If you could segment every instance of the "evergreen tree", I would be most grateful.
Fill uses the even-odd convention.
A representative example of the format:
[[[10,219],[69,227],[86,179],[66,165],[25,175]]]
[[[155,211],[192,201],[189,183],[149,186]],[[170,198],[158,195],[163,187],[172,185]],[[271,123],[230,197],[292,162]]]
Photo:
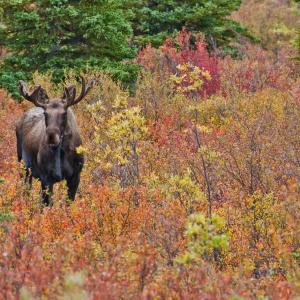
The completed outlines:
[[[0,6],[1,20],[0,39],[7,49],[8,53],[1,66],[0,73],[0,85],[5,87],[16,96],[17,92],[16,86],[19,79],[30,79],[30,74],[36,70],[42,72],[53,71],[54,79],[58,80],[62,78],[63,70],[71,68],[79,70],[87,68],[98,68],[109,71],[119,79],[124,81],[129,80],[135,66],[122,64],[122,60],[134,57],[134,49],[127,43],[132,34],[131,26],[122,8],[122,0],[105,1],[77,0],[38,0],[34,1],[24,0],[2,0]]]
[[[178,32],[184,27],[193,32],[201,32],[205,34],[207,40],[211,47],[216,47],[230,48],[230,42],[239,35],[243,35],[248,37],[253,38],[246,29],[237,23],[227,18],[233,11],[239,8],[242,0],[150,0],[137,0],[135,3],[135,16],[133,22],[134,33],[138,44],[143,45],[150,42],[156,46],[160,45],[168,35]]]

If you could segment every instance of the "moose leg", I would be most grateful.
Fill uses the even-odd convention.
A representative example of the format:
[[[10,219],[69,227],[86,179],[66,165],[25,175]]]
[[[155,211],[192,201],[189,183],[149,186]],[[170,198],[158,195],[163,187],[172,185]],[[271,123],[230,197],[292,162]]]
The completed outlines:
[[[41,195],[43,203],[47,206],[52,206],[53,204],[52,198],[53,188],[53,184],[49,185],[47,185],[42,182],[41,185]]]
[[[28,168],[26,168],[25,173],[25,177],[24,181],[25,187],[23,192],[23,196],[29,196],[30,194],[30,193],[32,186],[32,177],[31,170]],[[23,175],[20,176],[23,177]]]
[[[80,174],[76,174],[71,177],[67,179],[68,195],[69,199],[73,201],[74,201],[75,197],[78,187],[80,180]]]
[[[17,153],[18,161],[20,162],[22,159],[22,140],[18,132],[19,131],[16,131],[17,145]]]
[[[30,169],[28,168],[26,168],[25,179],[25,185],[27,190],[30,191],[32,187],[32,173]]]

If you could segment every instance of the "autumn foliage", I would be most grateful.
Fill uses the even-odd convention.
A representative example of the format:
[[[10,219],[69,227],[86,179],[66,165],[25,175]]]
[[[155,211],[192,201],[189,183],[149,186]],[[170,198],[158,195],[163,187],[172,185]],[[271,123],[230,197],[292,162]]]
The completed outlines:
[[[35,180],[32,191],[25,190],[22,178],[22,165],[16,162],[14,127],[17,119],[32,104],[14,102],[2,89],[0,98],[0,299],[293,299],[300,291],[300,213],[299,190],[300,144],[299,70],[283,51],[275,55],[252,46],[244,47],[244,59],[220,58],[215,54],[209,54],[201,36],[193,36],[184,29],[175,40],[168,39],[159,50],[148,46],[140,52],[137,61],[143,66],[133,95],[105,74],[88,72],[83,76],[95,79],[95,86],[87,101],[78,105],[76,112],[84,143],[78,150],[85,154],[86,160],[76,201],[71,203],[67,200],[65,182],[55,186],[53,207],[42,207],[39,194],[39,185]],[[36,73],[33,78],[55,94],[60,92],[61,87],[53,86],[48,77]],[[75,81],[75,75],[70,73],[66,75],[66,83]]]

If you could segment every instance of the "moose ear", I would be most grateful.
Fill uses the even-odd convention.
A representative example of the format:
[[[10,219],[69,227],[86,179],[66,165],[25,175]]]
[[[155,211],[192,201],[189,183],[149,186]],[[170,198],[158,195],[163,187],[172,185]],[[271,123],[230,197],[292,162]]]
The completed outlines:
[[[70,106],[74,100],[76,96],[76,89],[75,85],[70,85],[72,86],[64,87],[64,93],[62,98],[64,103],[68,106]]]
[[[39,101],[46,103],[50,102],[49,101],[49,98],[45,89],[41,87],[39,92],[39,96],[38,94]]]
[[[39,85],[34,86],[33,90],[30,94],[28,91],[28,89],[26,84],[24,81],[20,81],[19,84],[20,94],[27,100],[35,104],[35,106],[44,108],[45,106],[48,102],[49,98],[45,90]]]

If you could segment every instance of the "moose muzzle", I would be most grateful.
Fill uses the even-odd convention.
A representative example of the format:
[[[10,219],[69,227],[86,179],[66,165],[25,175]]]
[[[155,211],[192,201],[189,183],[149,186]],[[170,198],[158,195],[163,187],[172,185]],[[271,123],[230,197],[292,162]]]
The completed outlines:
[[[59,146],[61,137],[60,131],[59,129],[54,127],[50,128],[49,127],[46,129],[47,143],[49,146],[54,148]]]

